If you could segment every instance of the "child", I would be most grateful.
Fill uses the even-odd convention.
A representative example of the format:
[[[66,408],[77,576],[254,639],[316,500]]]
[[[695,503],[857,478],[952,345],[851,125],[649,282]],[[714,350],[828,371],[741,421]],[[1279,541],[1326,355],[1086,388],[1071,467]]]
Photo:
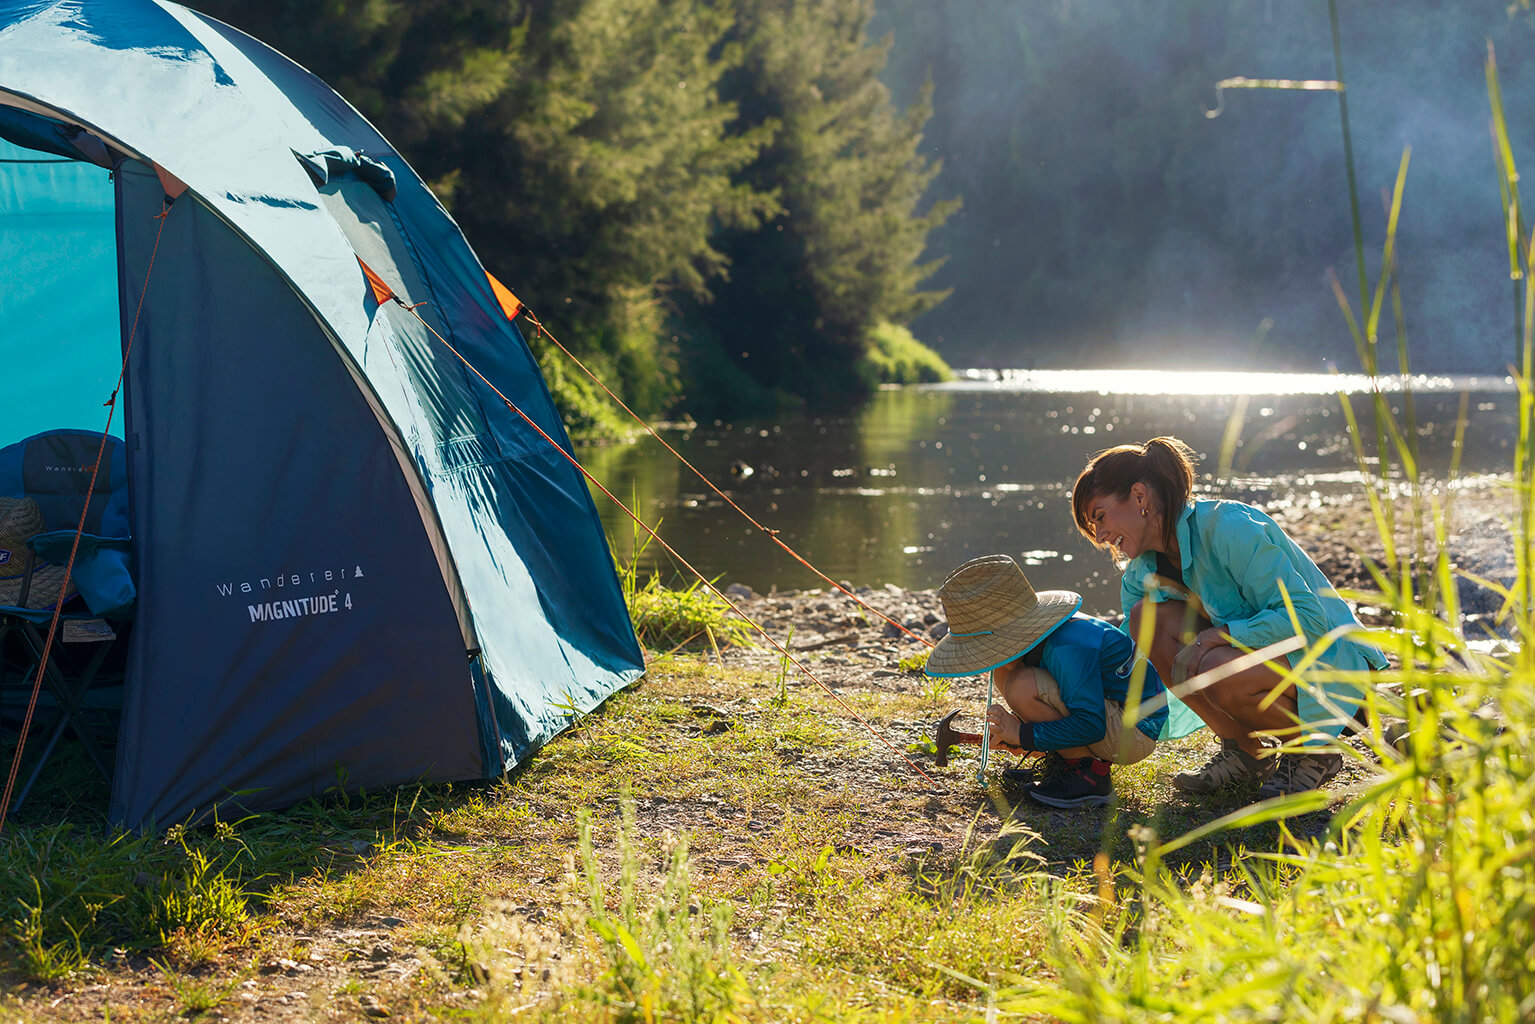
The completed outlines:
[[[989,672],[1006,705],[992,704],[987,713],[994,741],[1030,751],[1054,751],[1065,768],[1027,790],[1029,797],[1048,806],[1065,808],[1109,803],[1112,792],[1109,765],[1134,763],[1151,754],[1167,716],[1165,704],[1146,714],[1129,729],[1123,727],[1124,706],[1136,666],[1133,641],[1127,634],[1101,619],[1076,613],[1082,598],[1072,591],[1036,592],[1014,560],[1006,555],[989,555],[966,562],[951,573],[938,592],[951,630],[931,652],[925,671],[937,677],[963,677]],[[1155,669],[1146,661],[1140,699],[1144,704],[1165,691]]]

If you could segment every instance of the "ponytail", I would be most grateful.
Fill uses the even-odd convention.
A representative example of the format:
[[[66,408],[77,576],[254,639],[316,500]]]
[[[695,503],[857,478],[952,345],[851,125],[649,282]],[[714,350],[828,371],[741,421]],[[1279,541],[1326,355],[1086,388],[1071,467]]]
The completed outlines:
[[[1122,501],[1128,499],[1135,483],[1143,483],[1157,502],[1163,523],[1163,541],[1170,547],[1175,542],[1177,518],[1192,495],[1194,478],[1193,451],[1178,438],[1162,435],[1139,445],[1133,444],[1122,445],[1095,453],[1073,485],[1072,499],[1074,519],[1080,532],[1096,545],[1095,531],[1088,519],[1089,505],[1094,497],[1111,496]]]

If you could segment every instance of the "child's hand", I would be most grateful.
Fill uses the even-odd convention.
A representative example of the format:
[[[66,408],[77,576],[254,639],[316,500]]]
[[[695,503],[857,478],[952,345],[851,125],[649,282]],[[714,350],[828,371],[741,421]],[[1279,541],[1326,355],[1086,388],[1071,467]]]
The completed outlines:
[[[990,729],[991,746],[1004,748],[1015,751],[1022,750],[1019,746],[1021,727],[1020,720],[1010,711],[1001,705],[993,703],[987,710],[987,718]]]

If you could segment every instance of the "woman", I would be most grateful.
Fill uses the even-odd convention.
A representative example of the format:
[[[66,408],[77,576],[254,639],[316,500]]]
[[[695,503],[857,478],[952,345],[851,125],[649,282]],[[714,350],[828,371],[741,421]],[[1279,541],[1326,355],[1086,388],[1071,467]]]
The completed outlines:
[[[1363,628],[1311,559],[1262,510],[1234,501],[1192,500],[1192,451],[1175,437],[1157,437],[1141,445],[1122,445],[1096,454],[1073,487],[1073,511],[1078,529],[1094,544],[1129,562],[1122,578],[1121,600],[1130,636],[1139,637],[1143,616],[1154,615],[1150,659],[1169,686],[1229,664],[1251,651],[1294,637],[1292,610],[1308,648],[1339,627]],[[1311,744],[1340,733],[1358,707],[1361,683],[1332,678],[1344,672],[1358,679],[1388,663],[1378,648],[1355,637],[1334,638],[1312,667],[1320,670],[1317,687],[1298,687],[1285,676],[1307,653],[1301,649],[1231,674],[1182,699],[1221,739],[1221,750],[1202,768],[1174,776],[1173,786],[1188,793],[1208,793],[1233,785],[1257,785],[1260,799],[1319,788],[1340,770],[1342,756],[1323,747],[1277,758],[1265,756],[1261,733],[1292,737],[1301,732]]]

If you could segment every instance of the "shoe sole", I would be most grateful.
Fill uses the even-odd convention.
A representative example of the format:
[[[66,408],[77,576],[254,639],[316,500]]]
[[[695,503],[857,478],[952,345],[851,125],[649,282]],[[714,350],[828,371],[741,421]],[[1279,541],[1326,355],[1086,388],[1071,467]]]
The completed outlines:
[[[1250,777],[1246,779],[1238,779],[1211,785],[1202,783],[1180,784],[1175,777],[1171,784],[1173,789],[1180,793],[1190,795],[1209,795],[1227,792],[1238,792],[1246,789],[1259,787],[1267,782],[1267,778]]]
[[[1027,795],[1035,801],[1044,805],[1057,808],[1068,809],[1083,806],[1103,806],[1111,802],[1112,796],[1092,794],[1076,798],[1060,798],[1041,795],[1031,791]]]

